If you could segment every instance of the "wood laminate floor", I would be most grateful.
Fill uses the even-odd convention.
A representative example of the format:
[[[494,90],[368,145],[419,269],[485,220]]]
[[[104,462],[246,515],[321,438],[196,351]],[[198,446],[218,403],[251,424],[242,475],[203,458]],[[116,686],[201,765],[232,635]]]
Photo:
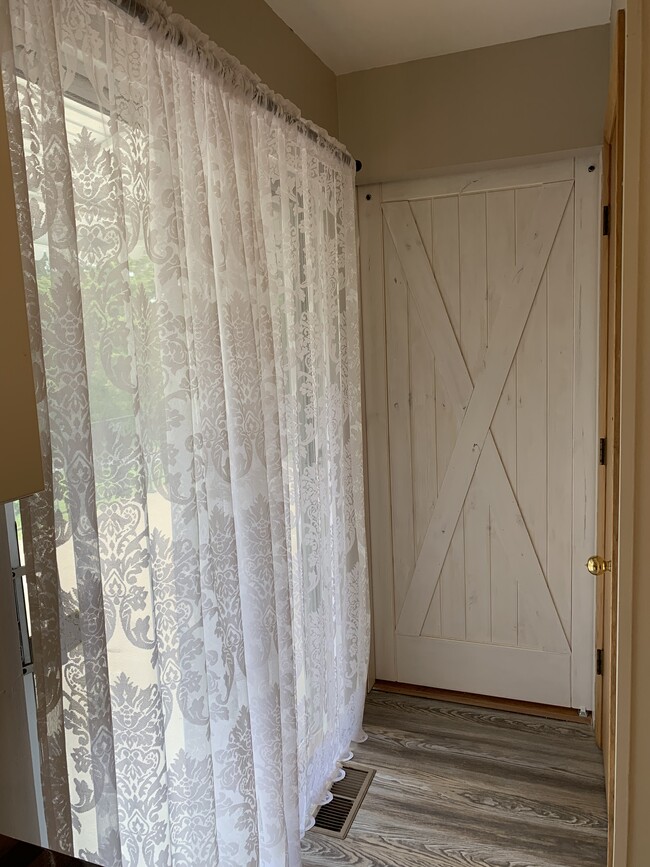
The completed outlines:
[[[364,723],[369,740],[355,749],[354,761],[375,767],[377,773],[346,840],[337,840],[312,831],[303,840],[303,866],[352,865],[356,867],[602,867],[606,866],[607,826],[602,760],[590,726],[374,691],[368,696]]]

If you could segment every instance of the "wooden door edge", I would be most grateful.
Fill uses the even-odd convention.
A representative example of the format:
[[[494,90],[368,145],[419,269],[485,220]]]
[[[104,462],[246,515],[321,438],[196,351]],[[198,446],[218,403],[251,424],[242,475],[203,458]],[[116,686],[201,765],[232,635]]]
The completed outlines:
[[[633,631],[633,594],[635,518],[636,389],[638,378],[637,349],[637,316],[639,289],[639,256],[641,248],[639,229],[642,124],[648,121],[642,102],[643,73],[650,47],[642,0],[628,0],[625,16],[625,51],[624,146],[623,150],[624,176],[622,259],[623,278],[622,283],[623,302],[621,320],[621,396],[620,439],[619,560],[618,612],[619,620],[617,671],[617,719],[615,769],[615,792],[613,820],[610,826],[611,843],[608,863],[610,867],[628,867],[629,789],[632,705]]]

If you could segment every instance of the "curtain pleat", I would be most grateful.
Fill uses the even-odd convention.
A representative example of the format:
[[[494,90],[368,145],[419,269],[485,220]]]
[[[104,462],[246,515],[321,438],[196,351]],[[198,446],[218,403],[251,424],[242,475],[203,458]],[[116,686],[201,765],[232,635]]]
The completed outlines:
[[[5,22],[2,56],[46,485],[45,490],[23,502],[44,797],[50,845],[108,866],[300,865],[299,841],[354,740],[360,738],[369,642],[369,620],[363,496],[359,329],[353,168],[334,143],[268,107],[254,78],[159,2],[148,2],[148,15],[133,18],[107,0],[2,0]]]

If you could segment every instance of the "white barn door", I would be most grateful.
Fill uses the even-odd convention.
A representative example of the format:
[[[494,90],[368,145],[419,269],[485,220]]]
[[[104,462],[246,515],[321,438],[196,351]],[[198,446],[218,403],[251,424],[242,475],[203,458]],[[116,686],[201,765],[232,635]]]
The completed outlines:
[[[597,155],[469,175],[362,187],[359,195],[370,532],[376,666],[378,679],[575,707],[592,707],[594,667],[594,585],[583,564],[594,549],[597,460],[597,397],[599,164]]]

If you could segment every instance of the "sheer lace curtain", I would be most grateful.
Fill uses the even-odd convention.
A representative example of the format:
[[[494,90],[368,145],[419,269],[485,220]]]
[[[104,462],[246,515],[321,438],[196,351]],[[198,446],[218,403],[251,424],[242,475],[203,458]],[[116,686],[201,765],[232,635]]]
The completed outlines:
[[[360,739],[369,639],[360,413],[360,377],[353,168],[347,155],[198,32],[155,0],[136,18],[106,0],[2,0],[3,65],[47,488],[22,505],[28,559],[44,795],[50,845],[104,864],[188,867],[300,864],[299,840],[354,739]]]

